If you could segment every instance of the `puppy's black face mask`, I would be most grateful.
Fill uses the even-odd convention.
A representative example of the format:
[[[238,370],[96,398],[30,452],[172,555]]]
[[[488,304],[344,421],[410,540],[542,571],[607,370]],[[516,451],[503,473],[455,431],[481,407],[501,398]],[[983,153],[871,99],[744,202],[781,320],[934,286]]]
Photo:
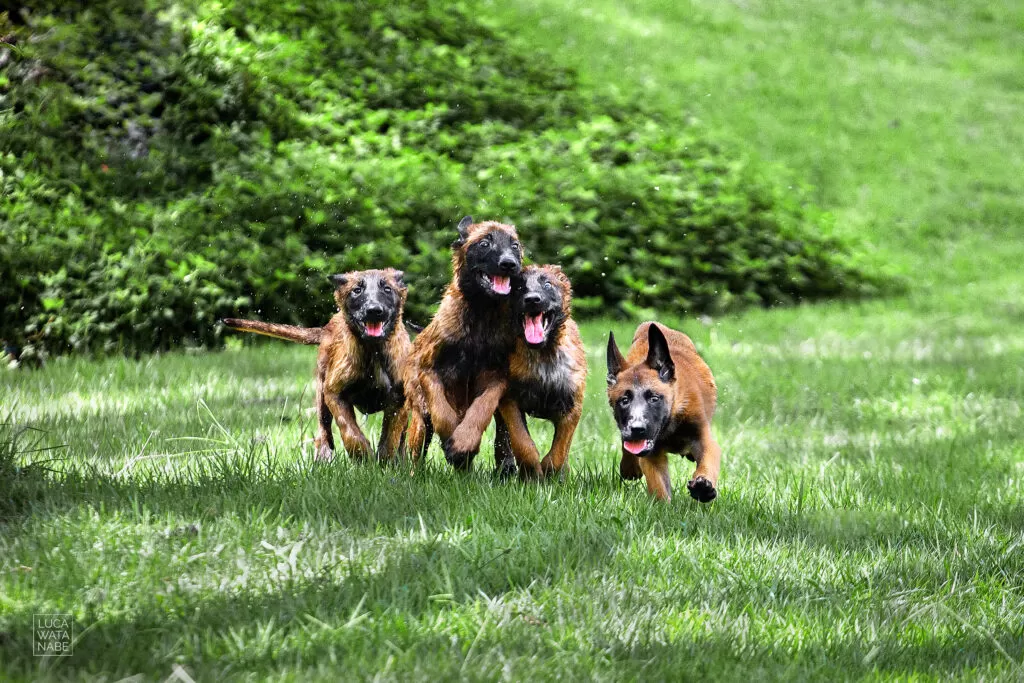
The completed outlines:
[[[643,457],[652,453],[659,438],[669,421],[669,406],[665,396],[653,387],[647,387],[640,383],[635,383],[620,393],[612,404],[613,413],[620,432],[623,448],[634,455]]]
[[[522,266],[521,246],[514,236],[502,229],[494,229],[468,243],[465,247],[465,265],[460,275],[459,285],[465,295],[494,299],[507,299],[512,293],[512,279],[520,273]]]
[[[394,330],[401,306],[401,293],[399,289],[404,284],[391,281],[386,275],[378,273],[368,273],[355,276],[335,276],[331,278],[343,296],[343,311],[350,328],[359,338],[368,341],[381,341],[387,339]]]
[[[662,332],[654,325],[650,325],[648,332],[648,357],[641,363],[628,367],[615,342],[614,336],[610,332],[607,353],[608,375],[608,397],[621,438],[623,450],[636,456],[644,457],[655,453],[658,440],[669,426],[674,395],[675,368],[667,341]]]
[[[564,308],[564,294],[556,282],[540,268],[528,266],[516,280],[515,315],[521,325],[525,341],[532,348],[543,348],[552,340],[566,319]]]

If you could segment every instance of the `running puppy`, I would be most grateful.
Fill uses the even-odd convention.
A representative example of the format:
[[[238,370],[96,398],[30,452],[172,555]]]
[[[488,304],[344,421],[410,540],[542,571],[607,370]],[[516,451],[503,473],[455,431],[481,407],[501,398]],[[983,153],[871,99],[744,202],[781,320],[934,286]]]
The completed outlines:
[[[433,320],[415,339],[405,377],[406,405],[411,417],[408,435],[408,447],[416,460],[424,454],[435,430],[442,441],[447,461],[456,469],[469,470],[480,445],[481,435],[496,411],[507,384],[508,359],[515,342],[509,324],[512,280],[521,270],[521,246],[514,227],[496,222],[475,223],[467,215],[458,225],[458,237],[452,245],[453,276]]]
[[[367,413],[384,412],[382,434],[376,452],[378,458],[389,458],[399,451],[407,419],[401,375],[411,349],[411,343],[402,319],[407,290],[401,271],[387,269],[359,271],[330,276],[339,312],[322,328],[307,328],[245,320],[225,319],[224,324],[233,329],[319,346],[315,375],[315,404],[318,424],[315,442],[317,460],[331,461],[334,450],[332,419],[336,422],[346,451],[352,458],[366,458],[375,451],[358,425],[354,409]]]
[[[711,371],[698,354],[692,342],[686,335],[654,322],[641,324],[636,330],[632,345],[624,359],[610,332],[607,353],[608,375],[608,396],[621,437],[623,450],[619,473],[624,480],[645,477],[649,493],[662,500],[671,500],[671,490],[667,453],[679,453],[696,462],[694,475],[687,485],[691,496],[702,503],[715,499],[721,451],[711,432],[711,421],[716,407],[717,391]]]
[[[523,477],[556,474],[565,466],[574,434],[580,419],[587,373],[585,349],[576,324],[571,317],[571,283],[559,266],[528,266],[523,272],[513,305],[514,328],[517,332],[516,346],[509,362],[509,385],[499,410],[500,419],[496,421],[496,457],[500,472],[509,473],[513,466],[510,454]],[[552,421],[555,431],[550,450],[542,461],[524,419],[526,415]]]

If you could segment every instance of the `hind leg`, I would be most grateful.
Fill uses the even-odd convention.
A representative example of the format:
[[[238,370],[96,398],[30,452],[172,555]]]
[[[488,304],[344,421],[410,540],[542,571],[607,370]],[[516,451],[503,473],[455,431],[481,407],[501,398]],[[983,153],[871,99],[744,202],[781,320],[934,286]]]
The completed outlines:
[[[507,478],[516,472],[516,463],[513,454],[509,432],[508,428],[500,412],[494,414],[495,426],[494,453],[495,457],[496,472],[502,479]]]
[[[415,462],[419,461],[425,454],[429,447],[433,432],[426,417],[419,407],[407,400],[406,408],[410,416],[408,428],[406,434],[405,453]]]

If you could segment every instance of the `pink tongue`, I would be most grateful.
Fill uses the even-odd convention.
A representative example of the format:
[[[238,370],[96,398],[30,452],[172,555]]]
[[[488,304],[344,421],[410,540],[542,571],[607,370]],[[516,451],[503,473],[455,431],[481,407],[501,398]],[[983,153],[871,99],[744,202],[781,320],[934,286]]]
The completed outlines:
[[[533,345],[544,342],[544,332],[542,322],[543,314],[539,314],[533,317],[526,316],[524,322],[524,331],[526,340]]]
[[[379,323],[366,323],[365,325],[366,331],[369,336],[376,337],[382,336],[383,332],[383,323],[381,322]]]
[[[638,454],[644,451],[646,447],[647,442],[642,440],[643,441],[624,441],[623,444],[626,450],[633,454]]]
[[[510,281],[510,277],[504,276],[492,276],[492,285],[495,292],[501,294],[507,294],[511,292]]]

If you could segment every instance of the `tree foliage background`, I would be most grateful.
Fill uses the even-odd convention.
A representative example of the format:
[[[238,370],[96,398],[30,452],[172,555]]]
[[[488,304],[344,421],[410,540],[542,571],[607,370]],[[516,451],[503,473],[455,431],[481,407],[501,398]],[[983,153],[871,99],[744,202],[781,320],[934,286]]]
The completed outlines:
[[[404,269],[411,286],[409,319],[425,323],[450,274],[448,246],[462,214],[516,223],[533,262],[559,262],[574,280],[577,313],[635,315],[656,309],[673,315],[875,292],[881,280],[850,266],[847,247],[826,236],[829,218],[771,170],[751,165],[691,120],[665,120],[644,111],[642,104],[589,95],[547,55],[526,54],[508,37],[477,20],[472,2],[292,0],[5,2],[0,26],[0,195],[0,335],[46,352],[141,352],[220,343],[217,318],[233,315],[319,325],[333,312],[326,273],[387,265]]]

